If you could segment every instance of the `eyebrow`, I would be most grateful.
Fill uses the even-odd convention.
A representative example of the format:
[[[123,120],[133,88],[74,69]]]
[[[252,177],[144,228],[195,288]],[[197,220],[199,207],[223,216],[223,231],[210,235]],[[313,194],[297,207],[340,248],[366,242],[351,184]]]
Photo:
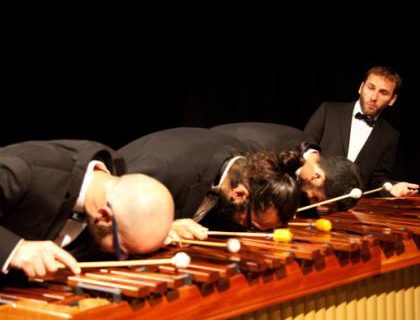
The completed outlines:
[[[389,90],[385,89],[380,89],[379,91],[383,94],[389,94],[390,96],[391,92]]]
[[[386,89],[382,88],[378,90],[380,91],[378,92],[381,92],[383,94],[388,94],[390,95],[391,93],[392,92]],[[376,85],[373,83],[369,82],[365,84],[369,87],[376,88]]]

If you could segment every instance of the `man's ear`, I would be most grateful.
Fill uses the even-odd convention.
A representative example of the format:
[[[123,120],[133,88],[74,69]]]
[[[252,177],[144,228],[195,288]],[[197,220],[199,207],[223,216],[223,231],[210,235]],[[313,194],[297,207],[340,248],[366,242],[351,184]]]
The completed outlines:
[[[398,96],[396,93],[391,100],[388,105],[391,106],[393,106],[396,101],[398,97]]]
[[[107,206],[103,206],[105,207],[101,207],[96,211],[95,222],[96,224],[100,224],[105,225],[112,224],[112,213],[111,209]]]
[[[233,188],[231,193],[230,198],[231,202],[236,203],[242,203],[246,200],[247,200],[249,196],[249,192],[247,188],[242,184],[238,184],[237,186]]]
[[[358,93],[361,94],[363,86],[364,86],[364,82],[362,82],[359,88]]]
[[[314,185],[319,187],[323,185],[325,180],[325,174],[323,170],[318,165],[316,166],[315,167],[313,173],[310,178],[311,183]]]

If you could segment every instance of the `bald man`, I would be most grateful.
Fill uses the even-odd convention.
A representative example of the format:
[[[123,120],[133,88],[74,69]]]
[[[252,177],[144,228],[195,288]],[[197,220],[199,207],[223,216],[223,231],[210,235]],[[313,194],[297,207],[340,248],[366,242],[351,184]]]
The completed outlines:
[[[130,174],[119,176],[125,172],[124,160],[113,150],[97,142],[69,140],[57,140],[55,141],[32,141],[15,144],[0,149],[0,238],[2,244],[0,248],[0,265],[4,274],[11,268],[21,269],[29,276],[41,276],[57,270],[57,261],[67,266],[75,273],[80,272],[76,259],[70,252],[80,253],[94,242],[96,251],[114,253],[120,256],[153,251],[161,246],[169,231],[173,219],[174,209],[173,199],[166,187],[156,180],[143,174]]]

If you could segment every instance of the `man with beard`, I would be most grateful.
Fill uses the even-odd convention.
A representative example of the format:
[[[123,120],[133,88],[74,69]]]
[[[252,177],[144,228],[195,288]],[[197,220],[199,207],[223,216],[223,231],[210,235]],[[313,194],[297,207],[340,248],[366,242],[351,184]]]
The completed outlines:
[[[149,252],[160,247],[167,236],[172,222],[174,209],[173,200],[168,190],[156,180],[141,174],[136,174],[117,176],[125,172],[124,161],[115,151],[99,143],[88,141],[64,140],[53,141],[30,141],[7,146],[0,149],[0,237],[2,245],[0,251],[0,264],[3,273],[8,273],[9,269],[21,269],[30,277],[42,276],[49,272],[55,272],[60,262],[76,273],[80,272],[76,259],[80,257],[91,258],[86,253],[105,252],[116,254],[119,259],[124,255]],[[0,280],[5,281],[9,277],[3,276]]]
[[[119,150],[126,160],[129,173],[143,173],[154,177],[166,185],[174,197],[176,216],[171,233],[172,237],[205,239],[207,235],[207,226],[218,229],[249,229],[253,227],[260,230],[271,229],[286,223],[296,211],[298,200],[298,187],[293,174],[288,171],[276,153],[266,152],[251,154],[243,154],[250,149],[239,140],[204,128],[175,128],[149,134],[130,143]],[[198,222],[205,224],[203,227]]]
[[[387,67],[379,66],[372,68],[368,71],[364,80],[359,87],[359,100],[354,103],[346,103],[324,102],[311,117],[305,128],[305,132],[315,140],[322,148],[323,155],[336,155],[345,157],[358,165],[364,184],[370,188],[382,186],[384,182],[389,181],[389,176],[394,162],[398,144],[399,134],[388,122],[380,117],[381,112],[389,106],[393,106],[397,99],[401,83],[401,78],[395,71]],[[417,192],[418,185],[405,182],[394,183],[390,193],[395,196],[411,195]]]
[[[312,139],[302,131],[292,127],[273,123],[251,122],[236,123],[224,124],[213,127],[210,129],[220,133],[236,138],[244,143],[253,151],[271,150],[279,153],[283,163],[287,166],[289,171],[295,172],[297,177],[301,183],[301,188],[305,196],[302,200],[302,204],[313,203],[347,194],[354,188],[362,188],[357,166],[350,161],[340,157],[325,157],[321,156],[319,146],[314,143]],[[357,201],[356,199],[348,198],[329,206],[330,209],[345,210],[355,205]]]

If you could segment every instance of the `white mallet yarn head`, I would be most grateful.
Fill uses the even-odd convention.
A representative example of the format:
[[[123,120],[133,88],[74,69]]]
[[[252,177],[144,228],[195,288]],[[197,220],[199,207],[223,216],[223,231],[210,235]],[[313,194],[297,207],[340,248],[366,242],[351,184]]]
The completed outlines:
[[[185,268],[190,264],[191,260],[190,256],[184,252],[179,252],[174,256],[172,258],[172,264],[178,268]]]
[[[360,198],[362,195],[363,194],[361,189],[357,188],[353,188],[350,193],[349,196],[355,199],[356,199]]]
[[[239,240],[237,239],[232,239],[234,238],[227,240],[227,248],[229,252],[235,253],[241,250],[241,244]]]
[[[392,183],[388,182],[386,182],[383,184],[383,188],[387,191],[390,192],[392,188]]]

